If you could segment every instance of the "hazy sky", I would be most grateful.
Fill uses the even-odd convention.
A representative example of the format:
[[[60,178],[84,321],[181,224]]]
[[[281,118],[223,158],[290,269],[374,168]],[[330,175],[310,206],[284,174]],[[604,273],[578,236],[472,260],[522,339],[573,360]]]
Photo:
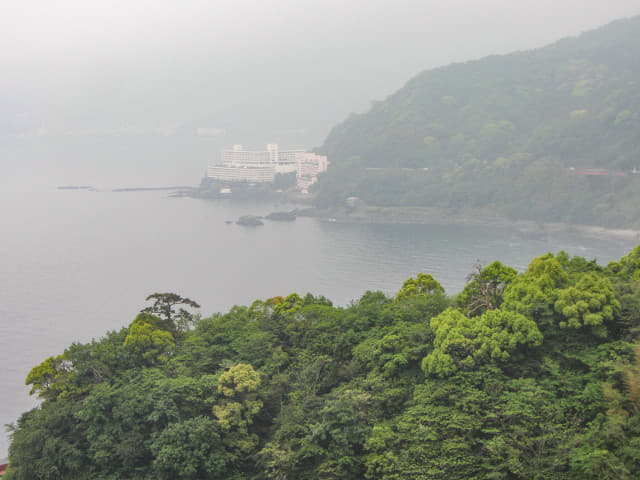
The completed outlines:
[[[422,0],[261,0],[182,0],[3,0],[0,4],[0,131],[40,131],[73,133],[127,128],[142,131],[155,128],[169,133],[181,126],[192,130],[197,126],[219,127],[230,131],[263,132],[266,139],[279,135],[291,139],[299,132],[300,144],[320,144],[330,127],[354,111],[365,111],[372,100],[384,99],[422,70],[457,61],[541,46],[565,36],[574,35],[619,18],[640,14],[640,0],[452,0],[444,1]]]

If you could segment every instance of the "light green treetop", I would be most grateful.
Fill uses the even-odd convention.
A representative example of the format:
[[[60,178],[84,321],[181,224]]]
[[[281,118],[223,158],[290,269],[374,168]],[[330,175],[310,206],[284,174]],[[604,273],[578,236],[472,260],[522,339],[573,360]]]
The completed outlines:
[[[222,374],[219,379],[218,388],[218,392],[222,394],[226,397],[232,398],[242,393],[255,392],[260,385],[260,377],[250,364],[239,363]]]
[[[151,364],[166,362],[175,348],[175,341],[173,336],[170,332],[158,327],[163,323],[160,318],[148,313],[140,313],[133,322],[129,329],[129,333],[125,339],[124,346],[137,353],[141,354],[146,363]]]
[[[614,293],[612,285],[608,278],[592,273],[588,273],[581,276],[576,285],[558,292],[558,299],[555,303],[555,310],[563,316],[558,325],[562,328],[572,328],[576,329],[586,326],[590,326],[594,334],[601,337],[606,336],[607,332],[603,322],[613,320],[615,316],[619,314],[621,306]]]
[[[418,295],[429,295],[437,293],[444,294],[444,289],[438,281],[430,274],[419,273],[416,277],[407,279],[400,290],[397,294],[395,300],[399,302]]]
[[[487,310],[492,310],[500,307],[503,299],[503,293],[506,288],[517,276],[517,271],[510,267],[503,265],[500,261],[496,261],[483,268],[479,264],[475,266],[475,270],[467,277],[468,283],[462,291],[456,298],[456,304],[464,310],[467,315],[478,315]]]
[[[32,386],[29,394],[37,393],[39,398],[48,399],[54,399],[60,396],[64,396],[68,391],[68,386],[66,382],[70,369],[70,363],[66,360],[64,355],[59,355],[56,357],[50,357],[37,366],[31,369],[25,380],[25,384]]]
[[[487,311],[480,316],[468,318],[459,311],[452,309],[447,310],[431,320],[431,327],[435,335],[433,352],[423,359],[422,367],[426,374],[436,376],[447,376],[459,369],[472,369],[481,364],[491,361],[507,361],[519,345],[539,346],[543,338],[535,322],[518,313],[498,310]]]
[[[257,435],[249,433],[249,427],[253,422],[253,417],[263,408],[263,403],[257,396],[256,392],[261,383],[259,375],[250,364],[239,363],[222,374],[218,381],[218,392],[224,397],[212,408],[222,430],[226,433],[224,441],[231,455],[236,456],[248,452],[257,445],[258,440]]]
[[[557,298],[558,289],[565,287],[569,279],[569,276],[559,261],[552,254],[548,253],[531,261],[526,272],[514,279],[506,288],[503,297],[503,309],[523,314],[535,319],[539,322],[550,322],[554,312],[554,304]]]
[[[640,245],[639,245],[626,255],[621,258],[619,262],[611,262],[608,266],[611,271],[624,277],[640,280]]]

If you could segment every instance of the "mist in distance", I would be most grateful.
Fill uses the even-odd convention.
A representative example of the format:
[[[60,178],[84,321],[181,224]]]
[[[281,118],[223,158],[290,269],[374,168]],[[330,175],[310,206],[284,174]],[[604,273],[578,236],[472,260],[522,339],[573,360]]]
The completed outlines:
[[[310,148],[320,145],[332,127],[353,112],[366,112],[372,101],[384,99],[419,72],[445,64],[541,46],[566,36],[574,35],[617,19],[640,13],[640,0],[584,1],[483,1],[455,0],[448,2],[405,0],[395,1],[327,1],[319,2],[280,0],[265,2],[242,0],[167,2],[150,1],[12,0],[4,2],[0,23],[0,61],[4,68],[0,80],[0,134],[5,140],[31,138],[59,158],[75,154],[87,157],[92,149],[118,158],[117,151],[137,137],[179,137],[192,139],[172,147],[137,141],[124,157],[127,169],[142,173],[155,156],[170,163],[172,155],[184,155],[181,181],[191,178],[193,184],[221,147],[236,143],[259,148],[269,141],[288,147]],[[4,150],[2,158],[16,157],[15,150]],[[58,167],[74,171],[75,165],[62,163]]]

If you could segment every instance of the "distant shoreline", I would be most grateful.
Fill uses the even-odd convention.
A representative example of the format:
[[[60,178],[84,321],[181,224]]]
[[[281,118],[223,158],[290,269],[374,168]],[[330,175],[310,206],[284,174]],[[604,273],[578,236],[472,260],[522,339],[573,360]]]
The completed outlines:
[[[160,191],[173,190],[177,193],[187,191],[191,191],[196,189],[199,187],[183,186],[172,186],[170,187],[133,187],[117,188],[110,190],[113,192],[120,192],[143,191]]]
[[[303,208],[291,210],[296,216],[317,218],[324,221],[347,223],[394,224],[453,225],[473,225],[491,227],[511,228],[526,236],[543,238],[547,234],[575,232],[594,238],[614,238],[624,241],[640,243],[640,229],[614,228],[595,225],[576,224],[560,222],[547,222],[528,220],[512,220],[505,217],[487,215],[470,211],[463,213],[449,213],[441,209],[429,207],[383,207],[359,206],[351,209],[343,207],[331,209],[323,209],[307,206],[311,198],[280,193],[273,196],[271,200],[278,198],[294,203],[299,203]],[[128,187],[107,189],[111,192],[162,191],[173,191],[172,197],[187,196],[191,198],[215,200],[222,198],[235,199],[231,197],[198,196],[198,187],[188,186],[169,186],[165,187]],[[90,186],[80,186],[66,185],[56,187],[60,190],[98,190]],[[249,197],[243,200],[257,200]]]
[[[627,241],[640,241],[640,229],[612,228],[593,225],[575,224],[559,222],[544,222],[528,220],[511,220],[505,217],[491,216],[470,213],[462,214],[451,214],[435,208],[427,208],[409,207],[405,209],[393,207],[365,207],[355,209],[350,212],[343,210],[305,209],[297,212],[298,216],[314,217],[327,221],[333,221],[345,223],[411,224],[452,225],[476,225],[481,226],[511,228],[518,231],[526,236],[536,236],[543,237],[548,234],[574,232],[596,238],[615,238]]]
[[[104,188],[99,188],[87,185],[64,185],[55,187],[58,190],[81,190],[100,191],[117,192],[115,193],[124,192],[147,191],[173,191],[178,194],[186,194],[186,192],[191,192],[198,189],[198,187],[192,186],[176,186],[154,187],[136,187]]]

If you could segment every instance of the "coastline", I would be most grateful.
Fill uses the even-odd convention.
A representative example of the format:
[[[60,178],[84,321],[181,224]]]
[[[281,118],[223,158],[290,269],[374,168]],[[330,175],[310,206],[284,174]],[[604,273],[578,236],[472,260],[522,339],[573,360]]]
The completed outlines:
[[[560,222],[544,222],[528,220],[512,220],[505,217],[484,215],[470,212],[464,214],[456,213],[449,213],[436,208],[409,207],[405,208],[393,207],[359,207],[354,209],[318,209],[314,208],[298,210],[296,214],[302,217],[314,217],[326,221],[332,221],[346,223],[414,224],[453,225],[472,225],[507,228],[513,229],[526,236],[541,237],[554,233],[574,232],[593,238],[613,238],[628,242],[640,242],[640,229],[612,228],[594,225],[575,224]]]
[[[578,224],[562,222],[546,222],[530,220],[514,220],[503,216],[489,215],[480,211],[468,210],[463,213],[455,213],[435,207],[376,207],[360,204],[352,207],[344,206],[326,209],[311,207],[312,197],[288,192],[274,192],[266,196],[269,200],[278,200],[300,205],[300,207],[289,212],[300,217],[311,217],[326,221],[346,223],[411,224],[454,225],[472,225],[513,229],[524,236],[541,238],[548,234],[574,232],[592,238],[611,238],[628,243],[640,243],[640,229],[607,227],[596,225]],[[190,190],[175,192],[182,196],[214,200],[221,198],[209,195],[203,195],[195,188]],[[250,194],[245,200],[255,200]]]

